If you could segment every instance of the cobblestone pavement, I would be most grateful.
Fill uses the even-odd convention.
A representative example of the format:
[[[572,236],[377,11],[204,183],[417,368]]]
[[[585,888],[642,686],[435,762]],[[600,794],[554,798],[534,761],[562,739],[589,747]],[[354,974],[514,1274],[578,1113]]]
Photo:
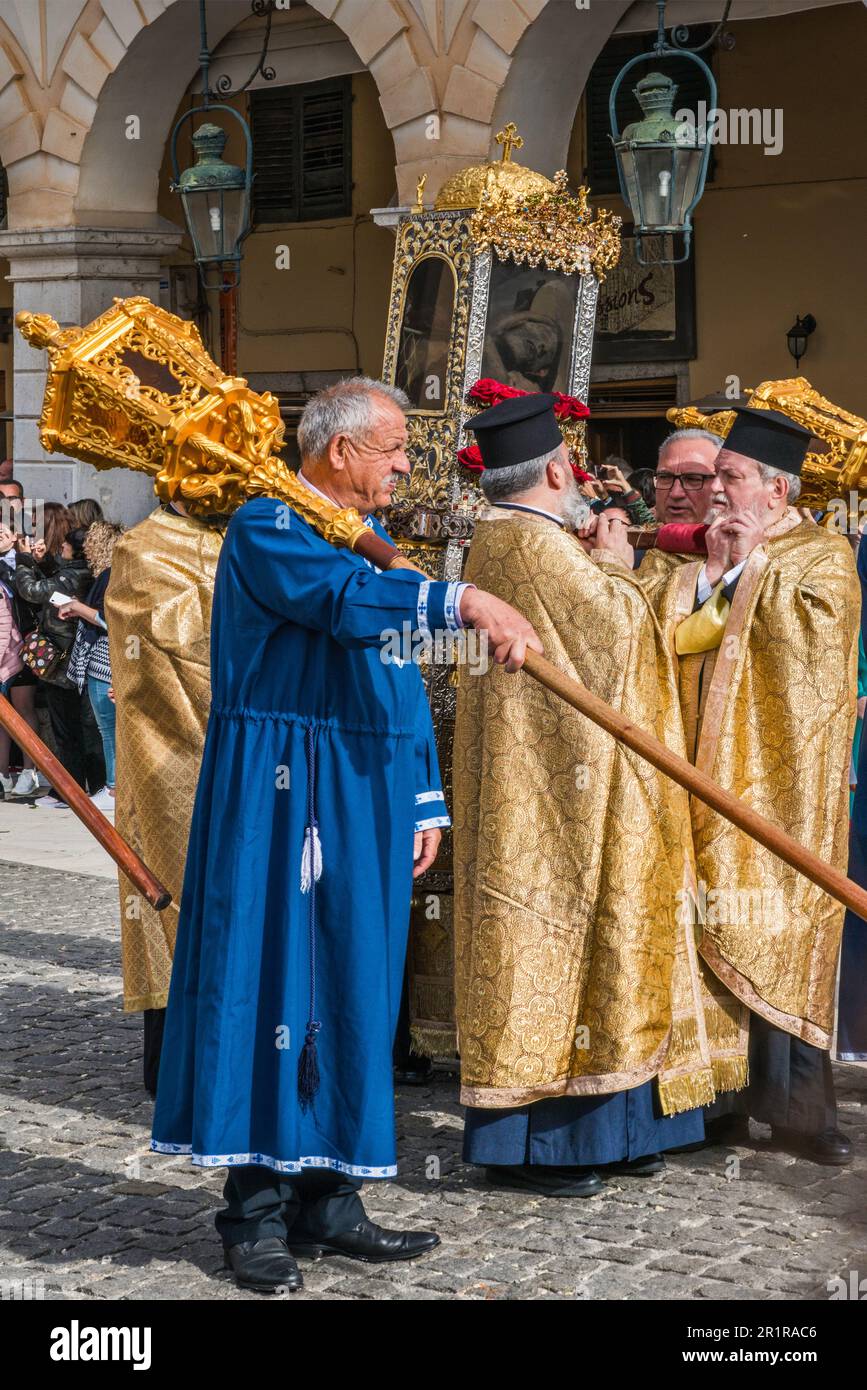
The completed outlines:
[[[388,1226],[438,1229],[443,1243],[431,1256],[412,1264],[368,1268],[340,1258],[305,1267],[306,1287],[295,1299],[827,1299],[829,1278],[867,1272],[867,1073],[856,1067],[837,1068],[842,1125],[859,1141],[857,1160],[847,1169],[828,1169],[773,1151],[759,1138],[727,1155],[721,1148],[670,1158],[667,1173],[651,1179],[618,1179],[592,1200],[550,1201],[490,1190],[460,1158],[461,1118],[454,1076],[440,1072],[429,1087],[398,1093],[400,1178],[366,1188],[368,1212]],[[67,1299],[251,1299],[224,1273],[213,1223],[223,1177],[148,1152],[151,1104],[140,1082],[141,1017],[121,1013],[116,893],[110,881],[0,863],[0,1067],[0,1295]]]

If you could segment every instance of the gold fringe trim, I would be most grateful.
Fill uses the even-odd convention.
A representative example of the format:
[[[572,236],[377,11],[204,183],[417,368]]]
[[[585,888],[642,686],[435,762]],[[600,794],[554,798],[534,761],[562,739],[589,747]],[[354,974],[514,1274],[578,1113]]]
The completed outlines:
[[[717,1092],[740,1090],[747,1086],[749,1079],[748,1061],[746,1055],[736,1057],[714,1058],[712,1064],[714,1087]]]
[[[682,1076],[668,1079],[658,1078],[659,1099],[664,1115],[671,1115],[695,1109],[712,1103],[715,1097],[713,1074],[709,1068]]]
[[[454,1028],[447,1025],[429,1025],[413,1023],[410,1028],[411,1050],[415,1055],[453,1060],[457,1053],[457,1040]]]
[[[672,1071],[694,1058],[700,1046],[697,1020],[693,1014],[673,1023],[670,1043],[666,1053],[665,1070]]]
[[[451,983],[434,979],[422,979],[416,976],[414,980],[411,998],[411,1011],[414,1027],[416,1019],[420,1020],[418,1026],[423,1027],[429,1026],[431,1020],[434,1027],[440,1026],[453,1031],[454,1001],[454,992]],[[421,1022],[426,1019],[429,1023]]]

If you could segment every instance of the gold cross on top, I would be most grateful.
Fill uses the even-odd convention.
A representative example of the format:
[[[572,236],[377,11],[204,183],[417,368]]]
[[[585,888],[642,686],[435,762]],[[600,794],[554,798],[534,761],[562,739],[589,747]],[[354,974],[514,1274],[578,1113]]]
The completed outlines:
[[[511,162],[512,149],[521,149],[524,143],[523,138],[517,134],[517,125],[513,122],[509,122],[496,136],[496,143],[503,145],[502,162]]]

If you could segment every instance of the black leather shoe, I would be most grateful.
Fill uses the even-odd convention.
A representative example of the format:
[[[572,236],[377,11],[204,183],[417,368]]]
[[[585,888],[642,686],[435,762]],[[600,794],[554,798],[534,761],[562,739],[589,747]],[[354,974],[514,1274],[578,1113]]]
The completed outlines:
[[[834,1127],[817,1134],[807,1135],[780,1127],[772,1127],[771,1137],[774,1144],[796,1154],[825,1165],[844,1166],[852,1161],[852,1147],[850,1138]]]
[[[654,1175],[666,1170],[666,1162],[662,1153],[653,1153],[630,1160],[624,1160],[604,1166],[605,1175],[613,1175],[636,1176],[640,1177]]]
[[[342,1256],[370,1263],[382,1263],[415,1259],[427,1253],[440,1244],[439,1236],[433,1232],[390,1231],[366,1219],[349,1230],[326,1240],[308,1241],[293,1239],[291,1230],[288,1238],[290,1250],[294,1256],[316,1260],[330,1256]]]
[[[710,1145],[733,1144],[745,1144],[750,1142],[749,1118],[745,1115],[732,1114],[705,1121],[705,1143]]]
[[[269,1237],[253,1242],[237,1243],[224,1249],[225,1266],[232,1270],[240,1287],[271,1293],[279,1291],[295,1292],[303,1286],[303,1278],[285,1240],[277,1237]]]
[[[418,1059],[417,1065],[398,1068],[393,1069],[393,1085],[421,1086],[429,1084],[433,1069],[432,1064],[429,1059]]]
[[[487,1180],[494,1185],[546,1197],[591,1197],[602,1191],[604,1185],[598,1173],[592,1169],[560,1167],[528,1164],[524,1165],[491,1165],[485,1169]]]

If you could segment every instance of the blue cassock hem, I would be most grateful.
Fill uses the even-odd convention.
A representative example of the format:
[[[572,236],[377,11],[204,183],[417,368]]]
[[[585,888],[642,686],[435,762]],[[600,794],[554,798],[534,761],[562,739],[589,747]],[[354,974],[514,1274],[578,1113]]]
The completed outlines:
[[[311,1169],[322,1169],[341,1172],[357,1177],[376,1178],[391,1178],[397,1175],[397,1166],[375,1167],[349,1164],[325,1157],[304,1157],[296,1161],[279,1160],[260,1153],[217,1155],[192,1154],[191,1145],[167,1143],[151,1140],[151,1150],[163,1154],[188,1154],[194,1166],[210,1167],[261,1166],[283,1173],[298,1173]]]
[[[599,1097],[561,1097],[540,1101],[518,1109],[466,1109],[463,1158],[465,1162],[481,1165],[525,1165],[587,1166],[617,1162],[703,1140],[704,1123],[701,1109],[664,1117],[659,1108],[655,1083],[648,1082],[633,1089]]]

